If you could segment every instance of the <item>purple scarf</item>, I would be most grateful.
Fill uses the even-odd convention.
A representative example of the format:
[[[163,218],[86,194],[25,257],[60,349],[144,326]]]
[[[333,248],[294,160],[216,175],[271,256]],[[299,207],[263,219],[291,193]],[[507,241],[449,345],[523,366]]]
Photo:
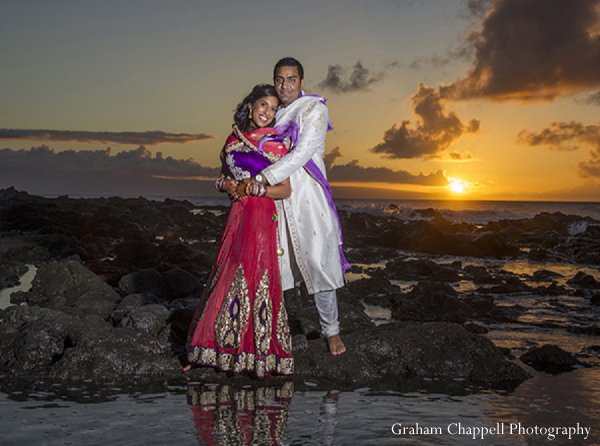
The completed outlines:
[[[340,241],[339,248],[339,253],[343,271],[346,272],[351,266],[344,255],[342,247],[343,242],[341,225],[336,207],[334,201],[331,187],[323,173],[311,158],[303,167],[306,171],[321,187],[327,200],[328,204],[336,219]],[[299,137],[299,127],[297,123],[291,120],[285,125],[276,125],[275,128],[280,135],[276,139],[289,137],[291,142],[291,151],[295,146]],[[320,96],[311,94],[307,95],[302,94],[301,96],[310,96],[320,98],[321,103],[326,103],[326,99]],[[328,120],[328,131],[332,130],[331,122]]]

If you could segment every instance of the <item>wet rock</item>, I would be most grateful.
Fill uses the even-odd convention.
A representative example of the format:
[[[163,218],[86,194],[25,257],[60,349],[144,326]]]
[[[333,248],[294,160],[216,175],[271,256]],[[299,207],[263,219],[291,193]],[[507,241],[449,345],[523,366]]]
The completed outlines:
[[[473,319],[492,321],[497,321],[503,319],[503,313],[495,304],[494,299],[490,296],[465,296],[461,301],[466,307],[468,316]]]
[[[582,272],[584,271],[579,271],[577,274],[566,282],[569,285],[578,287],[589,288],[600,288],[600,283],[592,275]]]
[[[178,362],[171,352],[169,343],[152,335],[148,330],[131,327],[115,328],[96,315],[81,317],[52,309],[35,306],[14,306],[0,311],[0,331],[4,334],[0,339],[0,372],[26,380],[34,380],[42,378],[52,378],[70,380],[93,379],[97,381],[124,380],[131,379],[135,376],[159,377],[164,376],[176,376],[178,372]]]
[[[524,293],[531,292],[532,288],[516,276],[508,277],[503,280],[502,284],[495,285],[491,287],[480,287],[475,291],[482,294],[505,294]]]
[[[122,277],[118,284],[120,289],[127,294],[152,294],[160,297],[163,294],[165,287],[163,276],[157,271],[153,269],[147,269],[134,272]]]
[[[401,290],[396,286],[391,284],[390,281],[384,278],[371,278],[367,279],[359,279],[338,290],[338,296],[340,300],[351,302],[360,309],[364,308],[360,302],[361,299],[368,304],[381,306],[387,308],[391,308],[396,302],[398,298],[402,296]]]
[[[531,366],[538,371],[543,371],[555,374],[562,372],[571,370],[577,362],[575,358],[571,353],[567,352],[555,345],[545,345],[541,347],[532,347],[524,354],[520,358],[523,362]]]
[[[547,251],[546,250],[537,248],[538,249],[531,249],[528,254],[527,256],[529,260],[541,262],[548,260],[549,255]]]
[[[306,336],[302,334],[297,334],[292,337],[292,344],[293,354],[296,355],[306,350],[309,346],[309,342]]]
[[[401,327],[390,325],[350,333],[343,339],[349,351],[338,357],[333,357],[327,351],[326,343],[322,340],[309,341],[309,348],[295,359],[297,380],[308,379],[343,387],[371,386],[388,389],[397,388],[406,379],[436,379],[443,380],[464,379],[467,384],[498,388],[514,387],[530,376],[518,366],[506,360],[503,354],[488,339],[468,332],[459,325],[448,323],[424,323]]]
[[[553,271],[542,269],[543,270],[538,270],[534,272],[532,277],[531,280],[536,281],[552,281],[558,278],[564,277],[560,274]]]
[[[20,263],[7,262],[0,265],[0,290],[16,286],[19,282],[20,277],[27,272],[27,267]]]
[[[386,271],[391,279],[400,280],[426,280],[442,282],[456,282],[460,280],[457,269],[450,266],[442,266],[430,260],[398,260],[391,262],[386,265]]]
[[[170,315],[170,311],[162,305],[156,304],[151,304],[139,307],[135,307],[127,310],[118,310],[114,312],[112,318],[116,326],[125,327],[131,327],[142,330],[156,337],[160,337],[161,332],[165,330],[167,326],[167,321]]]
[[[480,334],[484,334],[489,332],[488,328],[480,324],[473,322],[467,322],[463,324],[463,326],[466,330],[472,333]]]
[[[466,321],[467,317],[467,310],[465,304],[458,300],[456,291],[448,285],[443,283],[425,281],[427,282],[419,282],[411,292],[407,294],[392,307],[392,318],[396,320],[425,321],[448,321],[462,323]]]
[[[160,262],[160,252],[156,244],[144,241],[136,240],[122,242],[115,248],[115,252],[119,261],[140,268],[145,268],[157,266]]]
[[[552,283],[551,285],[547,286],[540,286],[532,288],[532,290],[535,294],[540,295],[554,296],[563,295],[567,295],[571,294],[570,290],[561,285],[557,285],[556,283]]]
[[[149,293],[136,293],[127,295],[117,304],[116,309],[120,310],[132,308],[161,302],[161,299],[154,295]]]
[[[165,283],[166,293],[166,297],[171,300],[199,293],[202,285],[196,277],[187,271],[177,267],[168,270],[162,274]]]
[[[476,284],[488,284],[499,283],[500,279],[495,278],[486,268],[482,266],[469,265],[464,267],[464,274],[465,278],[472,280]]]
[[[104,319],[108,319],[110,316],[115,306],[115,301],[106,299],[104,295],[96,290],[92,290],[83,294],[80,298],[76,300],[73,306],[81,312],[85,314],[90,314],[99,316]]]
[[[89,310],[96,315],[105,313],[100,307],[104,308],[117,303],[121,297],[112,288],[78,261],[70,260],[62,261],[54,261],[39,265],[36,275],[32,283],[32,288],[27,292],[14,293],[13,297],[18,301],[25,302],[31,305],[38,305],[48,307],[54,307],[67,306],[77,308],[84,312]],[[91,301],[106,301],[95,308]]]

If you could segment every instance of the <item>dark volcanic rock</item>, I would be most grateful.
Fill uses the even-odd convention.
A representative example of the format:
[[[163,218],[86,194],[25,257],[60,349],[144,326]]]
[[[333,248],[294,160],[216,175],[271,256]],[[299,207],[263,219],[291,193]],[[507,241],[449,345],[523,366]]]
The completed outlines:
[[[197,278],[189,272],[180,268],[172,268],[162,274],[166,287],[166,297],[169,299],[175,299],[188,296],[194,294],[198,294],[201,288],[201,284]]]
[[[119,261],[141,268],[146,268],[156,266],[160,263],[160,252],[156,244],[144,241],[133,240],[124,242],[117,246],[115,249],[116,254]]]
[[[34,306],[14,306],[0,311],[0,331],[4,334],[0,339],[0,372],[30,380],[44,378],[68,379],[72,380],[89,379],[104,381],[117,379],[126,380],[138,376],[160,377],[165,376],[176,376],[178,372],[178,361],[171,355],[169,343],[155,337],[145,329],[141,330],[132,327],[114,328],[99,317],[92,315],[81,318],[55,310]]]
[[[170,315],[170,311],[161,305],[155,304],[151,304],[133,308],[126,310],[116,310],[113,314],[113,320],[116,326],[137,328],[147,332],[154,336],[159,337],[164,332],[167,327],[167,321]]]
[[[20,277],[27,271],[27,267],[23,264],[6,262],[0,265],[0,290],[16,286],[19,282]]]
[[[122,277],[119,283],[119,287],[125,294],[153,294],[160,297],[163,294],[165,287],[163,276],[157,271],[153,269],[147,269],[145,270],[137,271]]]
[[[555,345],[545,345],[541,347],[533,347],[520,357],[523,362],[531,366],[537,370],[552,373],[558,373],[571,370],[572,368],[577,362],[575,358],[571,353],[567,352]]]
[[[398,260],[390,262],[386,265],[386,271],[391,279],[402,280],[428,280],[442,282],[456,282],[460,279],[457,270],[451,267],[440,265],[430,260],[424,259],[422,260]]]
[[[335,357],[328,354],[326,344],[323,340],[310,340],[308,349],[296,357],[296,379],[305,379],[316,380],[324,383],[333,382],[340,387],[372,386],[389,389],[398,387],[403,380],[432,378],[449,381],[460,379],[469,384],[498,388],[507,388],[514,387],[530,376],[519,367],[506,360],[503,354],[488,339],[468,332],[459,325],[448,323],[425,323],[399,327],[391,325],[350,333],[343,338],[348,350],[343,356]]]
[[[447,284],[435,282],[420,282],[412,291],[396,302],[396,305],[392,307],[392,318],[398,320],[425,321],[446,321],[462,323],[466,321],[467,317],[467,309],[464,303],[458,300],[456,291]]]
[[[77,261],[70,260],[48,262],[39,266],[30,291],[15,293],[12,300],[19,302],[26,302],[31,305],[38,305],[51,308],[70,307],[77,309],[82,312],[96,314],[105,317],[110,313],[116,302],[120,300],[120,295],[91,271]]]
[[[568,285],[586,288],[600,288],[600,283],[594,277],[589,274],[579,271],[575,276],[567,281]]]
[[[543,269],[542,270],[538,270],[534,272],[531,280],[538,281],[551,281],[555,279],[563,277],[561,274],[551,271]]]

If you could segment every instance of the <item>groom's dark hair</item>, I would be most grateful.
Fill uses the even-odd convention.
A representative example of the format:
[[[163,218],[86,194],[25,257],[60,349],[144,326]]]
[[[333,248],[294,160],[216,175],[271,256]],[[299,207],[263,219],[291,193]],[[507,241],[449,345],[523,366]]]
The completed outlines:
[[[297,67],[298,73],[301,80],[304,78],[304,72],[302,64],[296,59],[292,57],[284,57],[277,62],[274,68],[273,73],[273,78],[275,79],[277,71],[280,67],[285,66]]]

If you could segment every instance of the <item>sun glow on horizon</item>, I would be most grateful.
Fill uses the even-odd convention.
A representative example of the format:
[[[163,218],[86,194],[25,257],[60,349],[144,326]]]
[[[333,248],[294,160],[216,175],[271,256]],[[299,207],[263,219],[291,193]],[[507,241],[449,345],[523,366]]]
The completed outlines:
[[[466,193],[466,190],[469,184],[469,183],[463,180],[456,178],[448,177],[449,183],[448,187],[453,193],[458,194],[462,194]]]

